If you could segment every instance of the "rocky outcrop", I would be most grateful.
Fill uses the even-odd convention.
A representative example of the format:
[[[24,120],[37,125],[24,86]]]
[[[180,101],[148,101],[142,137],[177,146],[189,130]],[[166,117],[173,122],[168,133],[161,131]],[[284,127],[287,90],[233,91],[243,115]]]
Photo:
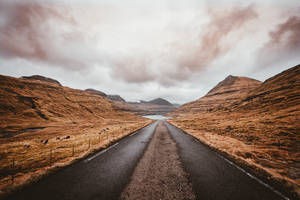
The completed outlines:
[[[50,78],[38,75],[33,75],[31,76],[23,76],[21,77],[22,79],[31,80],[46,82],[50,83],[59,84],[57,85],[61,86],[60,82],[57,81],[57,80]]]
[[[121,102],[125,102],[125,100],[119,95],[107,95],[107,98],[113,101]]]
[[[85,91],[96,94],[103,97],[107,97],[107,93],[106,95],[104,92],[90,88],[88,89],[85,90]]]

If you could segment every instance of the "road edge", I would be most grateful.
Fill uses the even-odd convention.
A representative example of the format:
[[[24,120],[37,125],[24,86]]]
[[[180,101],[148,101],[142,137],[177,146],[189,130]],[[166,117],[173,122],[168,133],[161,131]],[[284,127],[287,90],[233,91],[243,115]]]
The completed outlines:
[[[86,152],[79,157],[74,158],[74,159],[67,164],[62,166],[60,165],[53,166],[48,169],[47,169],[40,174],[36,176],[29,181],[14,187],[10,188],[6,191],[2,193],[0,193],[0,200],[4,199],[11,195],[11,194],[21,190],[32,185],[36,184],[43,179],[56,173],[59,171],[70,167],[76,163],[84,160],[88,158],[88,157],[113,146],[116,143],[136,133],[146,127],[156,122],[157,121],[153,120],[152,121],[135,130],[124,136],[113,141],[108,145],[104,147],[101,147],[97,149],[93,149],[92,151],[88,152]]]
[[[254,179],[258,182],[263,185],[265,184],[272,188],[271,190],[275,190],[278,195],[279,192],[281,197],[287,200],[299,200],[300,198],[297,194],[297,193],[293,191],[282,182],[279,181],[272,178],[270,174],[264,170],[255,166],[249,164],[242,160],[235,157],[230,154],[206,143],[206,142],[199,139],[195,137],[191,134],[178,127],[174,124],[171,122],[166,120],[165,122],[169,124],[195,140],[200,143],[204,145],[210,149],[214,152],[220,157],[226,161],[230,164],[232,163],[235,167],[238,167],[245,171],[245,173],[251,174],[250,175],[251,178],[254,177]],[[256,180],[257,178],[259,181]],[[262,183],[259,182],[261,181]]]

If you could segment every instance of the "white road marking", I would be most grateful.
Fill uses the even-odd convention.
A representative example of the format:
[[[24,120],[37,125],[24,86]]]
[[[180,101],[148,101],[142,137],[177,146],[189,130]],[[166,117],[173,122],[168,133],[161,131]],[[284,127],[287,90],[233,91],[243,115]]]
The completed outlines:
[[[104,153],[110,149],[114,147],[120,143],[115,143],[115,144],[105,149],[100,152],[99,152],[93,156],[89,158],[84,161],[86,163],[92,160],[98,156]]]
[[[231,161],[215,152],[217,156],[226,161],[230,164],[238,169],[262,185],[266,187],[281,197],[286,200],[290,200],[290,199],[277,190],[275,189],[271,186],[254,176],[243,169]]]
[[[200,143],[200,141],[196,139],[194,139],[195,142]]]
[[[132,134],[131,133],[130,137],[135,135],[139,132],[136,132]]]

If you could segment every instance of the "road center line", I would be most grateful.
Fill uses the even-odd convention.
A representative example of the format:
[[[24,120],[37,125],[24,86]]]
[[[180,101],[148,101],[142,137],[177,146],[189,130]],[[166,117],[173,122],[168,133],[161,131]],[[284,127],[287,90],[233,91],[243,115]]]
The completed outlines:
[[[84,161],[86,163],[92,160],[98,156],[104,153],[114,147],[119,144],[118,142],[113,145],[105,149],[100,152],[99,152],[93,156],[89,158]]]
[[[249,173],[231,161],[215,152],[216,155],[230,164],[235,167],[239,170],[246,174],[248,176],[256,181],[262,185],[266,187],[281,197],[286,200],[290,200],[290,199],[274,188],[261,180]]]

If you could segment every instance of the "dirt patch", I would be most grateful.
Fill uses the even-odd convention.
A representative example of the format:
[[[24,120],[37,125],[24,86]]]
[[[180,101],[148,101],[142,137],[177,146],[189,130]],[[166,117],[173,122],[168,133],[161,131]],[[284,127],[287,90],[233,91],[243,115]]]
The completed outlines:
[[[160,122],[152,139],[144,155],[138,164],[129,183],[122,193],[120,199],[131,199],[129,200],[138,199],[176,199],[196,199],[196,198],[192,190],[192,186],[188,179],[188,174],[184,171],[178,155],[176,144],[172,139],[168,132],[168,131],[164,124]]]

